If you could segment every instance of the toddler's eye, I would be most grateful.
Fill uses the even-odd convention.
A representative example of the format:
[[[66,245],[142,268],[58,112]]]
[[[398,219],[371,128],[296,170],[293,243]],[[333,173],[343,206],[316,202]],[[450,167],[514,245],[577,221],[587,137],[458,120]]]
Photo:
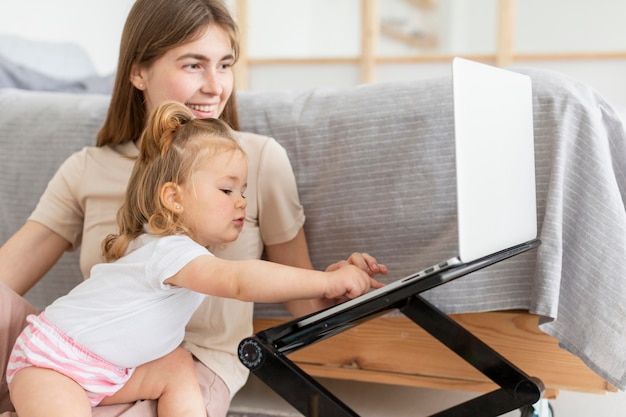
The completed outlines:
[[[227,195],[228,195],[232,194],[232,190],[228,189],[221,189],[221,191]]]

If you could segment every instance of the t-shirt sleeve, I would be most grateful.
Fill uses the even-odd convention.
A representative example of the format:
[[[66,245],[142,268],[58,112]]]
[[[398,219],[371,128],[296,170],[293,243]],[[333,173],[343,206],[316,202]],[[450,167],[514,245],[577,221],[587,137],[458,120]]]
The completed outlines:
[[[150,260],[146,265],[146,275],[150,278],[152,286],[158,286],[165,289],[176,288],[163,282],[177,273],[190,262],[200,256],[207,255],[212,255],[208,250],[186,236],[180,235],[174,235],[160,238],[155,246],[155,249],[151,255]]]
[[[65,160],[48,184],[35,209],[28,219],[42,224],[61,236],[71,244],[73,249],[79,246],[81,241],[84,216],[83,210],[77,197],[77,192],[82,177],[80,173],[84,171],[85,149],[73,154]]]
[[[305,220],[304,211],[299,198],[295,175],[286,151],[276,140],[270,139],[265,144],[261,152],[258,173],[258,186],[257,193],[259,216],[259,225],[262,238],[265,245],[270,245],[284,243],[293,239],[304,224]]]

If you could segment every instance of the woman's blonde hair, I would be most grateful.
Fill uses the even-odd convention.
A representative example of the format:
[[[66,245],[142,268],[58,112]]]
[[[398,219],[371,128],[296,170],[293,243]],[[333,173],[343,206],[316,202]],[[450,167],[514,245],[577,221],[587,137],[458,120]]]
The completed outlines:
[[[199,165],[207,162],[216,155],[228,152],[246,154],[234,138],[233,132],[227,124],[217,119],[196,119],[189,109],[177,102],[166,102],[157,107],[150,116],[146,128],[141,135],[140,146],[140,155],[136,161],[127,187],[124,202],[117,214],[117,218],[120,234],[110,235],[103,241],[103,250],[106,261],[117,260],[124,255],[130,242],[144,232],[147,225],[151,234],[163,236],[177,234],[189,234],[181,216],[165,207],[161,199],[161,188],[168,183],[183,185],[188,184]]]
[[[208,25],[217,25],[229,35],[235,60],[239,57],[239,46],[237,25],[226,7],[221,0],[137,0],[130,11],[123,30],[120,46],[119,59],[109,109],[104,123],[97,136],[97,146],[114,145],[137,140],[143,130],[147,118],[143,92],[135,88],[130,81],[131,71],[135,65],[147,68],[170,50],[199,38]],[[220,118],[234,129],[239,131],[239,124],[236,101],[235,86]]]

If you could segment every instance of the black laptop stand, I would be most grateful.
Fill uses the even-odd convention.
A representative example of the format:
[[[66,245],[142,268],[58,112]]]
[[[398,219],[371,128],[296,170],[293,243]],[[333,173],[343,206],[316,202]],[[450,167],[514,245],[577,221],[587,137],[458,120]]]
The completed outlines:
[[[359,417],[356,413],[293,362],[285,355],[344,331],[366,321],[386,313],[393,309],[397,309],[498,385],[500,388],[432,415],[439,417],[464,417],[468,416],[487,417],[496,416],[534,404],[541,399],[544,388],[540,380],[530,377],[418,294],[422,292],[536,247],[541,243],[537,239],[524,244],[442,272],[389,292],[329,316],[317,313],[270,328],[245,339],[240,343],[238,352],[240,360],[254,374],[306,417]]]

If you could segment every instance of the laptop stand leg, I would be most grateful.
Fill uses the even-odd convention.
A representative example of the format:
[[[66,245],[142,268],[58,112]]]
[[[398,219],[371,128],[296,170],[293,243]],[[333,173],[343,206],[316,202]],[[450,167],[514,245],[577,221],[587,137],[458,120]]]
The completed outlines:
[[[531,378],[468,331],[420,296],[414,296],[405,306],[400,308],[401,312],[494,382],[501,388],[433,415],[432,417],[497,416],[524,406],[536,403],[541,397],[544,388],[542,382],[535,378]]]
[[[305,416],[310,417],[360,417],[355,412],[284,355],[276,350],[272,344],[256,336],[253,336],[243,340],[239,346],[239,356],[242,362],[260,379],[296,409]]]

